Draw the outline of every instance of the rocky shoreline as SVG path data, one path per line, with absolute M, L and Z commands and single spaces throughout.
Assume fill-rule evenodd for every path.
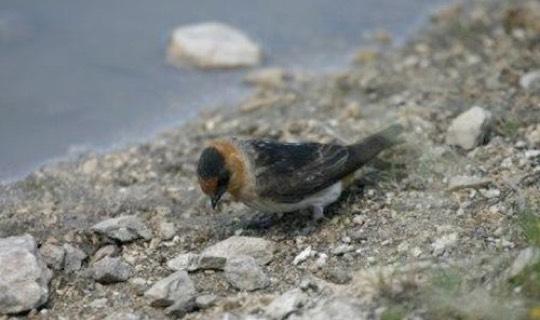
M 400 49 L 389 52 L 359 50 L 358 64 L 337 75 L 325 76 L 274 69 L 250 75 L 248 81 L 254 84 L 253 95 L 237 107 L 209 112 L 187 125 L 160 135 L 147 143 L 100 155 L 88 154 L 75 161 L 46 166 L 22 180 L 0 188 L 0 319 L 172 319 L 465 319 L 540 319 L 540 2 L 532 0 L 506 1 L 478 1 L 450 7 L 433 15 L 431 23 Z M 326 220 L 310 229 L 310 213 L 264 214 L 225 200 L 217 212 L 212 210 L 197 186 L 194 172 L 199 151 L 209 139 L 228 135 L 296 140 L 352 142 L 396 121 L 406 125 L 405 143 L 383 153 L 379 159 L 359 172 L 357 183 L 327 210 Z

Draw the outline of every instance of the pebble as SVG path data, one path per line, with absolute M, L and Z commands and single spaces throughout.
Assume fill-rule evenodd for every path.
M 354 245 L 342 244 L 337 246 L 332 250 L 332 254 L 337 256 L 354 251 L 355 249 Z
M 197 291 L 191 279 L 186 271 L 178 271 L 157 282 L 148 290 L 143 294 L 149 301 L 151 306 L 156 307 L 173 307 L 173 309 L 182 310 L 182 308 L 186 309 L 186 313 L 188 308 L 195 303 L 195 298 Z
M 199 267 L 202 269 L 223 269 L 228 258 L 233 256 L 244 255 L 253 257 L 259 265 L 267 265 L 273 258 L 274 244 L 267 240 L 261 238 L 238 236 L 233 236 L 225 240 L 217 243 L 205 249 L 201 254 L 199 260 Z
M 470 176 L 454 176 L 449 179 L 448 188 L 449 191 L 453 191 L 461 189 L 470 188 L 478 188 L 486 186 L 492 183 L 491 179 L 487 178 L 478 177 Z
M 437 239 L 431 244 L 432 248 L 432 252 L 433 256 L 441 256 L 447 249 L 451 247 L 457 242 L 458 238 L 458 234 L 456 233 L 451 233 L 449 234 L 443 235 L 443 236 Z
M 167 54 L 169 62 L 180 66 L 188 64 L 201 68 L 229 68 L 251 66 L 258 65 L 262 59 L 262 51 L 260 47 L 245 34 L 239 30 L 231 26 L 220 23 L 211 22 L 197 24 L 179 27 L 173 31 Z
M 35 239 L 30 235 L 24 235 L 0 239 L 0 288 L 0 314 L 13 314 L 31 310 L 39 307 L 48 301 L 49 293 L 49 289 L 48 284 L 52 277 L 52 272 L 48 269 L 39 252 L 37 246 Z
M 311 256 L 312 252 L 312 248 L 313 247 L 309 246 L 306 248 L 297 255 L 293 260 L 293 265 L 298 265 L 303 262 L 305 261 Z
M 526 150 L 524 154 L 525 158 L 530 159 L 531 159 L 535 158 L 540 157 L 540 150 Z
M 72 272 L 80 270 L 83 262 L 87 257 L 86 253 L 85 253 L 77 247 L 73 245 L 65 243 L 63 247 L 65 251 L 64 268 L 64 272 Z
M 453 145 L 458 146 L 465 150 L 471 150 L 478 146 L 484 142 L 493 124 L 493 117 L 491 112 L 477 106 L 475 106 L 461 114 L 453 120 L 448 129 L 446 135 L 446 143 L 449 145 Z
M 280 320 L 285 319 L 297 311 L 307 302 L 309 297 L 299 288 L 296 288 L 291 290 L 284 293 L 275 299 L 269 304 L 264 308 L 264 314 L 266 315 L 271 319 L 276 320 Z
M 113 313 L 107 316 L 104 320 L 139 320 L 142 318 L 139 314 L 131 312 L 113 312 Z
M 63 246 L 61 246 L 46 242 L 46 243 L 41 246 L 39 250 L 44 262 L 45 262 L 48 267 L 54 270 L 61 270 L 64 264 L 65 250 Z
M 195 271 L 199 268 L 198 263 L 199 259 L 199 255 L 192 253 L 183 254 L 179 255 L 172 259 L 167 261 L 167 267 L 174 271 L 186 270 L 187 271 Z
M 214 306 L 217 302 L 219 298 L 218 296 L 211 294 L 204 294 L 206 295 L 202 295 L 198 296 L 195 300 L 195 305 L 196 303 L 197 307 L 201 309 L 205 309 Z
M 325 273 L 325 278 L 329 281 L 338 284 L 345 284 L 351 281 L 352 277 L 350 273 L 344 268 L 340 267 L 334 267 L 327 269 Z
M 173 239 L 177 232 L 177 230 L 174 224 L 175 223 L 163 221 L 159 224 L 159 237 L 163 240 L 167 241 Z
M 104 308 L 107 306 L 108 300 L 107 298 L 99 298 L 101 299 L 97 299 L 91 302 L 89 305 L 91 308 L 98 309 Z
M 226 278 L 231 285 L 240 290 L 252 291 L 265 288 L 270 285 L 270 281 L 266 274 L 262 270 L 254 258 L 250 256 L 235 256 L 228 258 L 224 269 Z
M 152 237 L 152 232 L 138 217 L 131 215 L 109 219 L 101 222 L 91 227 L 91 230 L 99 234 L 106 236 L 111 239 L 124 243 L 140 239 L 150 240 Z
M 537 85 L 540 90 L 540 70 L 534 70 L 527 73 L 520 77 L 519 83 L 522 88 L 526 90 L 527 90 L 531 89 Z
M 93 273 L 93 277 L 97 282 L 105 284 L 125 281 L 129 279 L 133 273 L 133 267 L 119 257 L 114 258 L 106 257 L 95 263 L 92 269 Z

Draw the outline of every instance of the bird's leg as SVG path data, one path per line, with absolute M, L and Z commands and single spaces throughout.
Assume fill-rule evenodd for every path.
M 312 217 L 314 222 L 320 221 L 321 220 L 325 218 L 324 215 L 324 207 L 319 205 L 316 205 L 312 207 Z

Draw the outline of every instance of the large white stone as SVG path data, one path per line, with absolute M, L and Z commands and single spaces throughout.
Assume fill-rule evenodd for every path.
M 493 117 L 491 112 L 477 106 L 475 106 L 461 114 L 453 120 L 447 131 L 446 138 L 446 144 L 458 146 L 466 150 L 470 150 L 473 149 L 482 143 L 485 139 L 493 123 Z
M 173 31 L 168 50 L 168 61 L 176 65 L 183 65 L 188 64 L 202 68 L 230 68 L 250 66 L 254 66 L 260 63 L 262 59 L 262 51 L 258 45 L 254 42 L 244 33 L 230 26 L 224 24 L 213 22 L 208 22 L 199 24 L 179 27 Z
M 35 239 L 29 235 L 0 239 L 0 314 L 7 314 L 24 312 L 38 307 L 42 305 L 47 301 L 49 294 L 48 284 L 52 276 L 52 272 L 47 268 L 38 251 Z

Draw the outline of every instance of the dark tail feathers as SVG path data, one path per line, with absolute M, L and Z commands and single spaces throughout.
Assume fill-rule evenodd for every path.
M 399 138 L 399 136 L 403 129 L 402 125 L 398 124 L 394 124 L 390 126 L 372 135 L 371 135 L 357 143 L 350 145 L 351 151 L 350 163 L 349 164 L 357 168 L 365 164 L 371 160 L 384 150 L 402 142 Z

